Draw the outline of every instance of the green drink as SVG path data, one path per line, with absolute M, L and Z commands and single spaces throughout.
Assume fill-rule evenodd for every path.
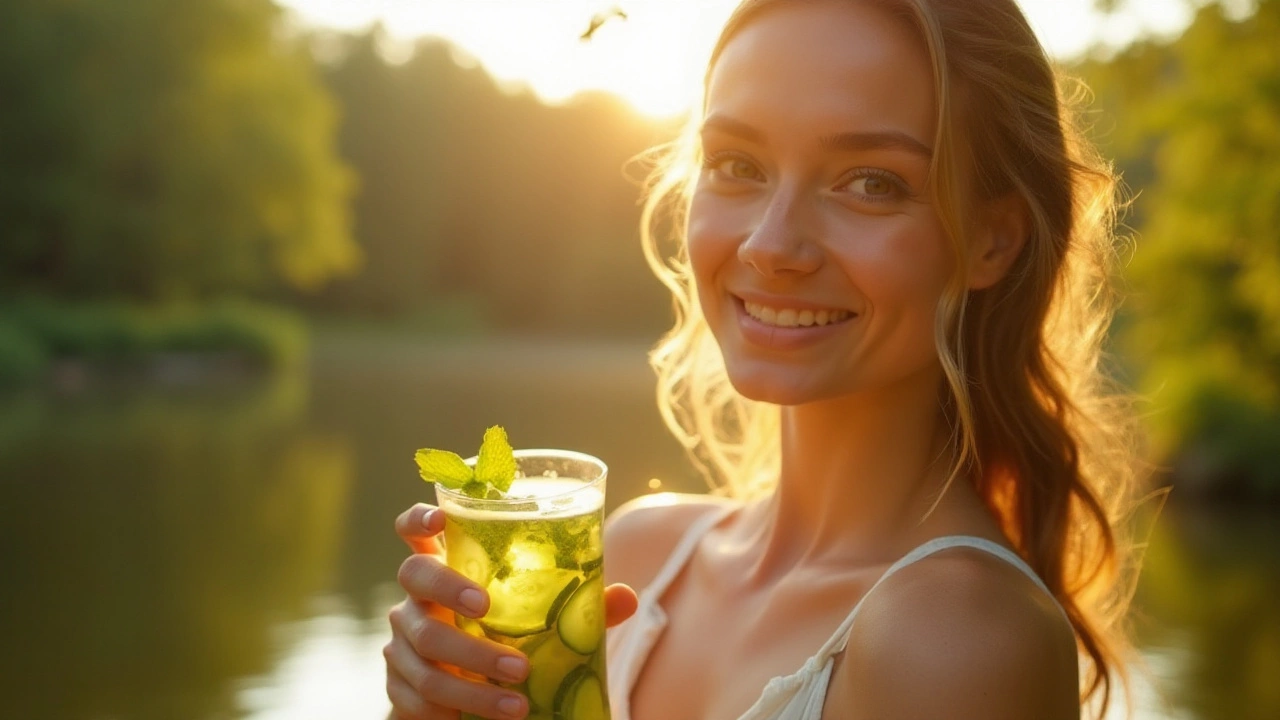
M 598 458 L 561 450 L 525 450 L 515 452 L 518 473 L 504 499 L 478 498 L 437 485 L 437 499 L 446 516 L 445 545 L 448 564 L 488 591 L 491 603 L 488 615 L 478 620 L 457 616 L 458 627 L 518 649 L 530 658 L 530 671 L 526 682 L 508 686 L 530 697 L 529 718 L 539 720 L 606 720 L 609 716 L 606 683 L 601 527 L 603 522 L 606 467 Z

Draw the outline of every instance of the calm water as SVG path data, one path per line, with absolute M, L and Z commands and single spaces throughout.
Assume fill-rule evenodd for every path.
M 386 608 L 398 600 L 393 578 L 405 552 L 390 525 L 399 510 L 430 495 L 413 468 L 412 451 L 424 445 L 465 450 L 476 445 L 486 424 L 503 423 L 519 446 L 573 446 L 610 462 L 610 507 L 649 488 L 650 478 L 663 478 L 663 489 L 688 491 L 702 488 L 654 411 L 652 383 L 641 345 L 585 346 L 486 341 L 437 349 L 425 343 L 347 332 L 320 336 L 310 374 L 264 381 L 188 377 L 180 368 L 147 385 L 65 377 L 60 390 L 0 397 L 0 590 L 0 717 L 39 720 L 349 720 L 384 717 L 381 660 Z M 1142 684 L 1137 694 L 1141 718 L 1276 720 L 1280 709 L 1280 533 L 1265 513 L 1214 513 L 1175 506 L 1165 514 L 1152 539 L 1140 602 L 1146 618 L 1139 624 L 1154 688 Z

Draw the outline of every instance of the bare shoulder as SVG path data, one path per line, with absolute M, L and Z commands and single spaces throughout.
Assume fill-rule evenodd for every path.
M 646 586 L 658 572 L 690 525 L 705 514 L 733 501 L 711 495 L 663 493 L 643 496 L 628 501 L 613 511 L 606 520 L 604 528 L 605 568 L 608 583 L 623 582 L 638 590 Z
M 1029 578 L 1007 562 L 981 551 L 956 547 L 903 568 L 869 596 L 854 623 L 846 655 L 833 679 L 827 705 L 833 716 L 863 719 L 890 717 L 905 720 L 946 717 L 954 720 L 1079 719 L 1077 648 L 1072 628 L 1054 601 Z

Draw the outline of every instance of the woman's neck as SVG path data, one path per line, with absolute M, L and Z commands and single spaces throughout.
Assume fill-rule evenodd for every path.
M 954 528 L 961 517 L 972 517 L 981 504 L 969 483 L 959 478 L 943 493 L 955 459 L 950 442 L 950 431 L 940 409 L 936 383 L 913 383 L 868 393 L 781 409 L 781 476 L 778 488 L 759 508 L 755 571 L 763 578 L 799 564 L 874 564 L 894 559 L 927 536 Z

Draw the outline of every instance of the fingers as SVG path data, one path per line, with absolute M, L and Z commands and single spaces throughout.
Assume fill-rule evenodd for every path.
M 442 720 L 446 718 L 456 720 L 461 716 L 457 710 L 447 710 L 434 705 L 429 705 L 401 675 L 390 667 L 390 661 L 388 657 L 388 666 L 386 688 L 387 695 L 392 705 L 391 720 Z M 384 649 L 384 656 L 388 654 L 389 646 Z
M 632 588 L 624 584 L 614 584 L 605 588 L 604 594 L 606 627 L 612 627 L 630 618 L 636 611 L 638 607 L 638 597 Z
M 528 660 L 517 651 L 487 639 L 474 637 L 450 623 L 420 612 L 413 602 L 394 607 L 389 616 L 394 638 L 404 638 L 417 655 L 432 661 L 445 663 L 476 674 L 509 683 L 520 683 L 528 676 Z
M 439 551 L 439 545 L 434 537 L 444 530 L 444 514 L 433 506 L 422 503 L 418 503 L 398 516 L 395 523 L 396 532 L 409 546 L 414 553 L 435 553 Z
M 502 720 L 524 717 L 528 710 L 526 698 L 518 693 L 485 683 L 461 678 L 421 658 L 402 636 L 396 635 L 383 651 L 387 666 L 387 694 L 398 717 L 416 720 L 434 720 L 438 718 L 458 718 L 458 710 L 487 718 Z
M 489 609 L 489 595 L 469 579 L 445 565 L 438 557 L 432 555 L 414 554 L 402 563 L 398 575 L 399 582 L 412 599 L 437 604 L 471 618 L 482 618 Z

